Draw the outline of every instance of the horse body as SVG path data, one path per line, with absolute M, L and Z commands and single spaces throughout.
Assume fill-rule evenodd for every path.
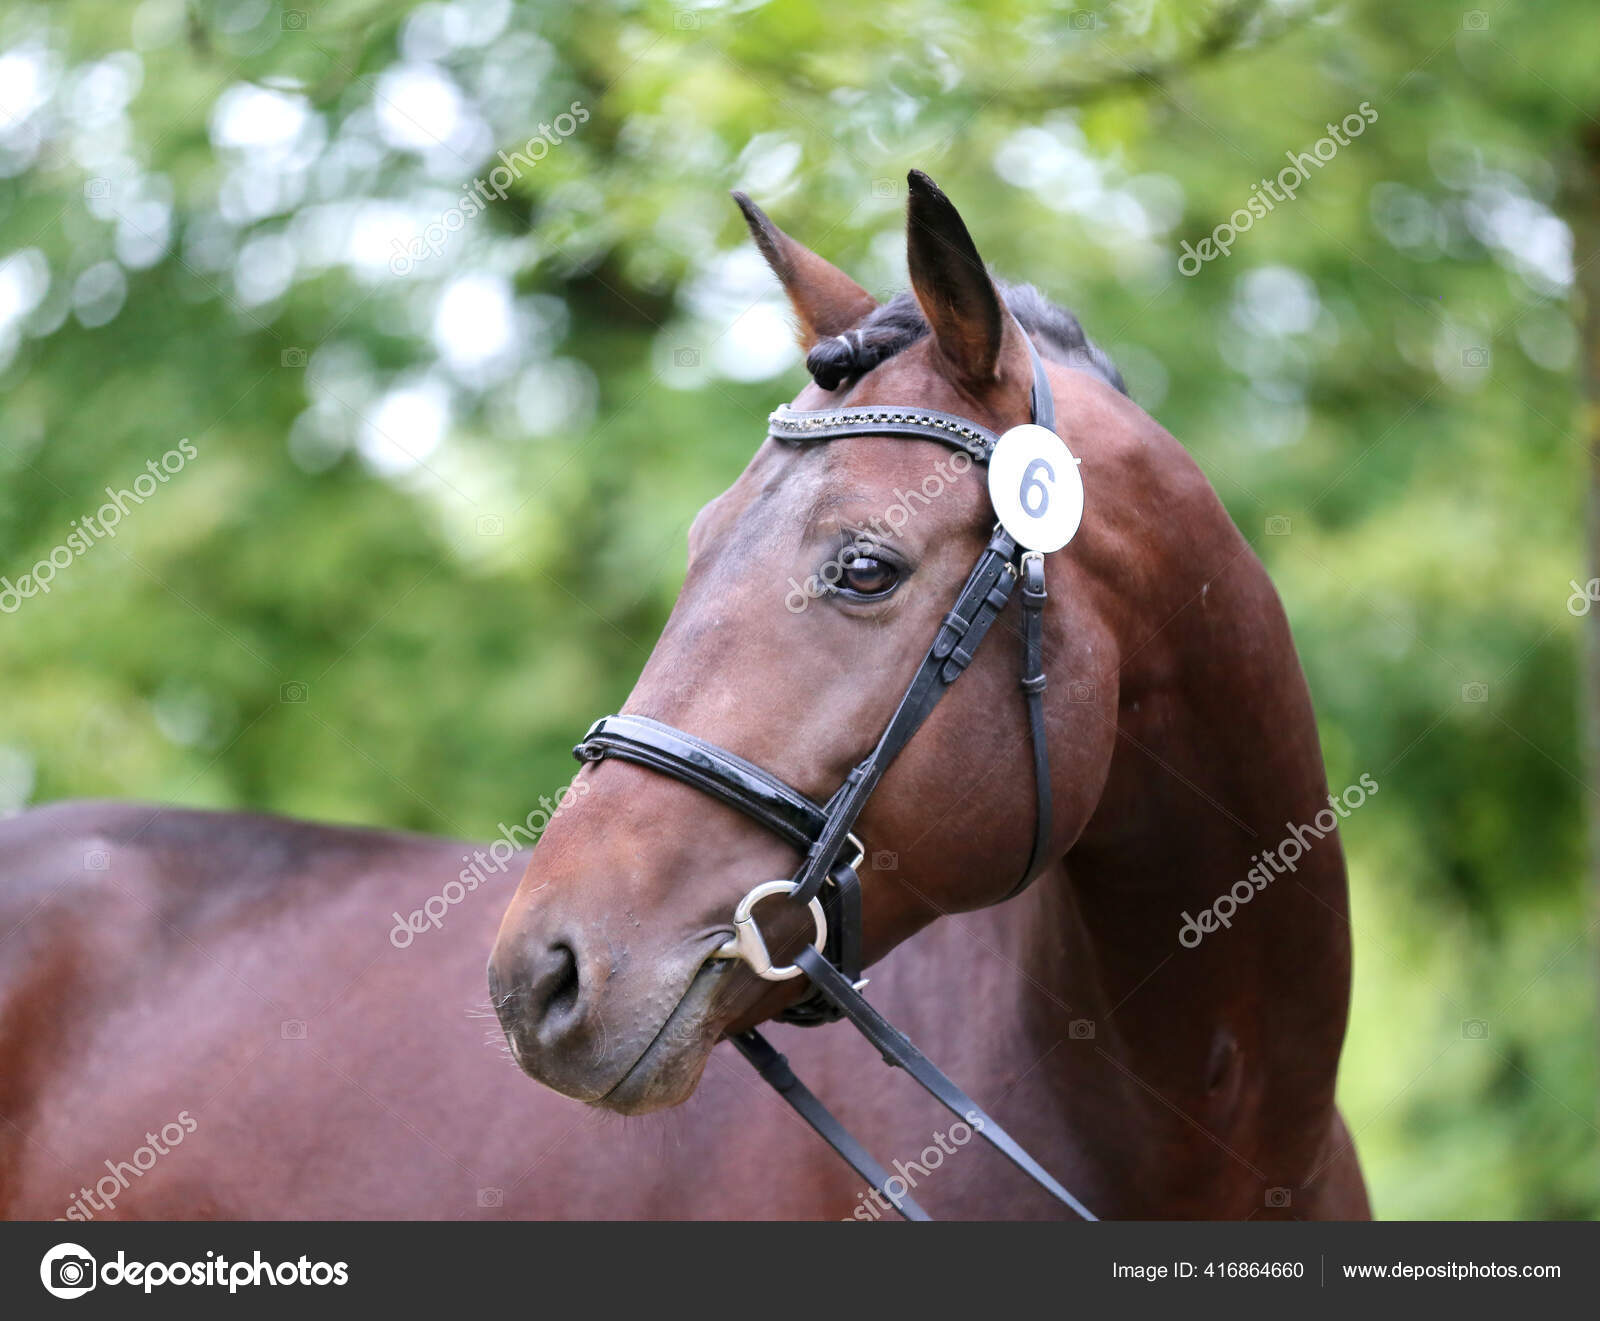
M 481 962 L 498 918 L 498 894 L 477 894 L 405 951 L 389 944 L 390 914 L 456 874 L 466 843 L 249 816 L 99 802 L 45 807 L 0 825 L 0 1149 L 0 1214 L 9 1219 L 398 1218 L 881 1218 L 864 1189 L 723 1045 L 690 1105 L 658 1117 L 622 1121 L 527 1083 L 484 1032 Z M 1021 1019 L 1015 964 L 1036 959 L 1043 975 L 1064 915 L 1051 912 L 1059 892 L 1040 886 L 1017 902 L 935 924 L 872 974 L 873 998 L 959 1077 L 994 1079 L 987 1104 L 1054 1169 L 1092 1174 L 1095 1149 L 1122 1151 L 1130 1112 L 1161 1122 L 1162 1108 L 1098 1064 L 1106 1036 L 1076 1037 L 1066 1019 L 1045 1026 L 1061 1043 L 1035 1068 L 1036 1037 L 989 1030 Z M 844 1034 L 789 1030 L 778 1043 L 856 1132 L 921 1183 L 917 1194 L 944 1216 L 1043 1217 L 1055 1208 L 995 1156 L 975 1145 L 929 1156 L 930 1135 L 949 1131 L 951 1119 L 882 1065 L 865 1043 Z M 1067 1102 L 1098 1074 L 1125 1111 L 1103 1134 L 1085 1142 Z M 1195 1192 L 1210 1181 L 1176 1163 L 1139 1176 L 1130 1209 L 1170 1208 L 1186 1177 Z M 126 1169 L 147 1138 L 185 1113 L 196 1127 L 145 1172 Z M 949 1012 L 952 976 L 986 1008 L 970 1016 Z M 111 1176 L 107 1161 L 125 1168 L 91 1203 L 80 1194 Z M 108 854 L 107 869 L 84 871 L 84 854 Z M 1073 1013 L 1099 1012 L 1074 990 Z M 1223 1212 L 1198 1196 L 1195 1214 Z
M 43 809 L 0 825 L 0 1205 L 7 1216 L 64 1216 L 74 1194 L 181 1110 L 198 1120 L 194 1133 L 119 1194 L 112 1215 L 266 1217 L 881 1217 L 862 1185 L 718 1040 L 792 1003 L 798 984 L 760 982 L 741 964 L 711 958 L 750 883 L 791 870 L 791 848 L 685 784 L 615 760 L 581 770 L 582 795 L 552 820 L 494 934 L 505 884 L 472 894 L 403 950 L 388 941 L 393 919 L 454 878 L 471 845 L 278 820 L 95 804 Z M 1260 860 L 1329 806 L 1314 718 L 1285 618 L 1265 572 L 1182 447 L 1103 378 L 1057 361 L 1048 366 L 1063 436 L 1082 461 L 1090 502 L 1078 540 L 1051 559 L 1047 713 L 1059 858 L 1012 900 L 1035 811 L 1013 628 L 1007 621 L 889 772 L 859 824 L 873 858 L 862 879 L 871 1000 L 1099 1214 L 1132 1217 L 1353 1217 L 1369 1213 L 1360 1171 L 1332 1095 L 1349 999 L 1349 930 L 1338 830 L 1319 830 L 1291 869 L 1264 871 Z M 770 440 L 691 531 L 689 580 L 627 708 L 695 731 L 824 800 L 876 735 L 992 520 L 980 476 L 960 477 L 898 542 L 904 582 L 892 599 L 782 611 L 783 583 L 942 456 L 927 442 L 867 438 L 805 451 Z M 1015 342 L 980 263 L 938 264 L 969 240 L 944 198 L 914 189 L 911 268 L 930 333 L 854 379 L 800 396 L 938 407 L 1002 431 L 1017 418 Z M 843 1028 L 783 1031 L 777 1041 L 815 1092 L 940 1216 L 1045 1217 L 1056 1208 Z M 744 205 L 811 341 L 861 322 L 872 300 Z M 1243 882 L 1251 897 L 1191 949 L 1178 932 Z M 489 949 L 493 1005 L 516 1063 L 555 1090 L 528 1087 L 483 1022 L 482 958 Z M 988 374 L 962 371 L 969 353 L 990 353 Z
M 518 1216 L 715 1214 L 729 1203 L 674 1202 L 671 1185 L 686 1172 L 669 1124 L 625 1125 L 521 1080 L 498 1041 L 486 1042 L 482 960 L 498 917 L 498 898 L 476 892 L 405 950 L 390 943 L 391 909 L 408 909 L 456 875 L 471 844 L 258 817 L 84 802 L 58 805 L 0 824 L 0 930 L 12 933 L 0 947 L 0 1120 L 0 1212 L 11 1218 L 56 1218 L 87 1207 L 95 1218 L 444 1218 Z M 196 1121 L 194 1130 L 112 1196 L 109 1212 L 79 1197 L 182 1113 Z M 107 868 L 84 871 L 83 856 L 106 855 Z

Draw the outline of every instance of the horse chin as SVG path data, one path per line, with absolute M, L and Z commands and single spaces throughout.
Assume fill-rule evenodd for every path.
M 603 1095 L 589 1102 L 597 1107 L 625 1115 L 640 1115 L 680 1105 L 693 1094 L 715 1045 L 723 1033 L 728 1017 L 722 993 L 734 966 L 726 960 L 709 960 L 699 968 L 691 983 L 655 1037 L 618 1082 Z

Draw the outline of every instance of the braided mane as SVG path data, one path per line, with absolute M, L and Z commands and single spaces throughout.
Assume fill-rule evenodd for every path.
M 818 385 L 831 391 L 847 380 L 862 375 L 928 335 L 930 329 L 913 294 L 904 291 L 877 308 L 848 332 L 819 342 L 809 353 L 805 364 Z M 995 281 L 1003 300 L 1029 334 L 1036 337 L 1043 357 L 1085 371 L 1126 394 L 1123 377 L 1107 355 L 1087 337 L 1076 316 L 1046 299 L 1033 285 Z

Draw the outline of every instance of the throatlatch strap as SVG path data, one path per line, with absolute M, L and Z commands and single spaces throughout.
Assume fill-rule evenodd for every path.
M 758 1031 L 753 1029 L 731 1038 L 732 1042 L 758 1072 L 819 1136 L 887 1200 L 901 1216 L 910 1221 L 930 1221 L 931 1217 L 906 1193 L 896 1196 L 888 1191 L 889 1174 L 792 1072 L 786 1058 L 772 1047 Z
M 1022 560 L 1021 602 L 1023 629 L 1023 663 L 1020 684 L 1025 697 L 1033 755 L 1033 765 L 1036 793 L 1036 827 L 1030 859 L 1021 877 L 1006 898 L 1013 897 L 1028 885 L 1041 867 L 1048 861 L 1052 832 L 1053 803 L 1043 696 L 1048 683 L 1043 661 L 1043 626 L 1047 595 L 1042 557 L 1028 553 Z

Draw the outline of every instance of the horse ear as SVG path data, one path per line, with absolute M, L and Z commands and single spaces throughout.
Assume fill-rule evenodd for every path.
M 786 291 L 799 323 L 799 338 L 802 351 L 809 351 L 817 342 L 850 329 L 877 307 L 877 301 L 851 278 L 780 230 L 744 192 L 731 192 L 743 214 L 755 243 Z
M 907 223 L 908 265 L 913 291 L 927 320 L 946 370 L 959 386 L 976 395 L 988 390 L 1027 355 L 1018 326 L 1004 305 L 956 208 L 928 175 L 913 169 L 908 176 L 909 191 Z

